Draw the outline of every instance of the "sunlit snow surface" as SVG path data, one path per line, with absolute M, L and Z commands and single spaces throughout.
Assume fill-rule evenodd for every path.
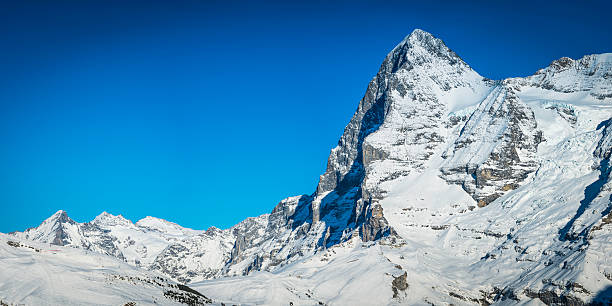
M 177 291 L 175 282 L 160 274 L 139 269 L 116 259 L 116 258 L 77 248 L 58 246 L 30 241 L 21 241 L 5 234 L 0 234 L 0 300 L 11 305 L 123 305 L 132 301 L 138 305 L 185 305 L 163 295 L 167 291 Z

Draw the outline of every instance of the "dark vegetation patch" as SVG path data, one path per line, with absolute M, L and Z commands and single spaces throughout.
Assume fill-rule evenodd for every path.
M 17 248 L 22 247 L 31 249 L 37 252 L 41 252 L 39 251 L 41 250 L 28 245 L 23 245 L 18 242 L 9 240 L 7 243 L 8 245 Z
M 17 248 L 21 246 L 19 242 L 11 241 L 9 240 L 8 242 L 7 240 L 7 244 L 10 246 Z
M 173 290 L 165 290 L 163 295 L 167 298 L 172 299 L 180 303 L 185 304 L 191 306 L 196 306 L 210 304 L 212 303 L 212 300 L 208 298 L 196 291 L 186 286 L 182 285 L 178 285 L 180 289 L 179 291 Z

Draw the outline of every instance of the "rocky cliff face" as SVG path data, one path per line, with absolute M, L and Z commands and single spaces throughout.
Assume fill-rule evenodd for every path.
M 330 155 L 326 172 L 322 175 L 315 196 L 319 198 L 333 194 L 341 195 L 351 190 L 358 194 L 352 199 L 355 218 L 349 228 L 358 228 L 363 240 L 374 240 L 393 233 L 384 217 L 383 208 L 376 203 L 388 193 L 383 182 L 396 180 L 413 172 L 422 170 L 424 165 L 446 140 L 447 128 L 444 124 L 446 115 L 465 102 L 463 98 L 455 99 L 452 94 L 458 92 L 467 97 L 478 97 L 489 86 L 489 82 L 475 72 L 440 40 L 421 30 L 416 30 L 391 51 L 384 61 L 377 75 L 371 82 L 353 117 L 347 126 L 337 146 Z M 312 210 L 318 212 L 321 206 L 315 202 Z
M 368 283 L 370 277 L 379 281 L 370 285 L 380 290 L 378 302 L 416 304 L 478 304 L 537 298 L 548 304 L 558 301 L 586 302 L 606 299 L 597 293 L 612 283 L 612 264 L 608 259 L 612 253 L 611 190 L 609 163 L 612 146 L 612 54 L 590 55 L 578 60 L 562 58 L 529 77 L 494 81 L 483 78 L 440 40 L 417 29 L 391 51 L 372 80 L 336 147 L 331 151 L 326 169 L 314 193 L 282 200 L 269 214 L 247 219 L 228 229 L 188 230 L 159 219 L 142 220 L 134 224 L 120 217 L 103 214 L 90 223 L 78 224 L 60 212 L 37 228 L 15 235 L 23 238 L 84 248 L 114 256 L 133 264 L 161 272 L 183 282 L 251 274 L 255 271 L 270 271 L 287 278 L 284 284 L 304 282 L 305 289 L 313 287 L 309 280 L 341 284 L 346 276 Z M 325 300 L 336 301 L 337 295 L 315 300 L 330 293 L 321 286 L 300 296 L 293 287 L 286 290 L 311 302 Z M 246 290 L 262 290 L 258 276 L 240 279 Z M 303 271 L 325 271 L 333 277 Z M 311 262 L 329 262 L 329 269 Z M 225 284 L 205 283 L 219 290 Z M 361 260 L 368 263 L 369 270 L 364 270 Z M 333 273 L 338 267 L 345 275 Z
M 393 161 L 398 164 L 411 163 L 408 168 L 419 168 L 424 160 L 428 159 L 436 145 L 444 141 L 438 131 L 445 115 L 452 106 L 443 99 L 444 95 L 454 89 L 463 88 L 474 91 L 479 90 L 487 83 L 440 40 L 421 30 L 415 30 L 412 34 L 403 40 L 385 59 L 378 74 L 371 82 L 353 117 L 345 129 L 337 147 L 333 149 L 330 155 L 326 172 L 322 175 L 317 190 L 317 196 L 332 191 L 341 192 L 356 187 L 367 187 L 362 190 L 363 198 L 379 198 L 384 195 L 376 187 L 381 180 L 386 180 L 395 175 L 373 168 L 383 168 L 373 164 L 379 161 Z M 364 186 L 363 182 L 366 177 L 371 179 L 378 174 L 377 181 Z
M 538 163 L 534 160 L 538 145 L 542 140 L 542 131 L 538 130 L 537 124 L 533 111 L 523 102 L 518 98 L 512 82 L 506 81 L 497 83 L 488 95 L 478 106 L 463 126 L 456 140 L 442 156 L 446 160 L 441 169 L 442 177 L 450 183 L 460 184 L 477 202 L 479 207 L 484 207 L 508 191 L 518 188 L 521 182 L 527 178 L 528 174 L 536 170 Z

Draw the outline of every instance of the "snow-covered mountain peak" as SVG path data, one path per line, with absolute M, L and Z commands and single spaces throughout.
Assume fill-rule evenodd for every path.
M 176 226 L 177 227 L 181 227 L 176 224 L 166 220 L 160 218 L 149 216 L 147 216 L 143 218 L 136 222 L 136 225 L 143 227 L 149 227 L 154 228 L 158 227 L 162 228 L 170 226 L 172 227 Z
M 45 229 L 49 232 L 62 227 L 62 225 L 71 225 L 78 224 L 70 218 L 64 210 L 58 210 L 58 211 L 43 221 L 37 228 L 32 228 L 28 230 L 31 230 L 41 228 Z
M 399 45 L 409 44 L 413 46 L 418 45 L 422 47 L 427 50 L 432 51 L 440 50 L 441 49 L 445 51 L 451 51 L 444 43 L 441 39 L 435 37 L 430 33 L 420 29 L 415 29 L 412 33 L 407 36 Z
M 70 218 L 64 210 L 59 210 L 41 223 L 38 227 L 28 229 L 23 232 L 15 232 L 14 235 L 27 239 L 36 240 L 57 245 L 64 245 L 72 243 L 78 235 L 75 234 L 79 231 L 79 224 Z
M 385 58 L 377 75 L 371 82 L 355 114 L 336 148 L 331 153 L 326 173 L 322 177 L 318 189 L 319 195 L 340 186 L 344 191 L 354 187 L 362 187 L 364 198 L 378 198 L 385 193 L 380 187 L 380 182 L 398 178 L 399 173 L 403 176 L 422 166 L 444 141 L 448 116 L 478 104 L 488 93 L 494 84 L 478 74 L 455 53 L 446 46 L 443 41 L 424 31 L 416 29 L 396 46 Z M 367 175 L 366 186 L 360 186 Z
M 210 226 L 205 232 L 206 235 L 212 236 L 220 233 L 224 231 L 214 226 Z
M 397 45 L 400 46 L 406 44 L 410 44 L 419 43 L 425 41 L 434 41 L 436 40 L 441 42 L 439 39 L 435 38 L 432 34 L 421 29 L 414 29 L 409 35 L 405 36 L 405 38 Z
M 419 46 L 425 49 L 430 50 L 443 49 L 450 50 L 446 46 L 443 41 L 435 37 L 430 33 L 420 29 L 416 29 L 408 35 L 394 48 L 392 52 L 404 46 L 412 47 Z
M 416 29 L 396 46 L 387 56 L 383 67 L 390 66 L 391 73 L 402 69 L 411 70 L 418 66 L 427 67 L 453 66 L 457 65 L 461 69 L 471 70 L 467 64 L 440 39 L 425 31 Z M 439 74 L 435 69 L 427 71 L 431 74 Z M 438 72 L 444 73 L 443 70 Z
M 148 216 L 136 222 L 136 225 L 141 228 L 160 232 L 170 234 L 174 234 L 179 235 L 183 234 L 187 232 L 195 232 L 194 230 L 188 229 L 181 226 L 175 223 L 162 219 L 150 216 Z
M 131 221 L 126 219 L 121 215 L 113 215 L 105 211 L 104 211 L 93 220 L 92 223 L 99 226 L 103 227 L 108 226 L 114 226 L 119 225 L 128 226 L 133 225 Z
M 58 210 L 58 211 L 44 221 L 43 220 L 43 224 L 64 223 L 75 223 L 75 221 L 70 218 L 64 210 Z
M 63 210 L 59 210 L 51 216 L 51 217 L 55 216 L 64 215 L 67 213 Z
M 547 71 L 561 71 L 579 67 L 580 66 L 586 68 L 601 69 L 605 69 L 608 64 L 612 63 L 612 53 L 603 53 L 601 54 L 596 54 L 586 55 L 579 59 L 575 60 L 569 57 L 562 57 L 556 60 L 552 61 L 549 66 L 536 72 L 536 74 L 544 73 Z
M 568 57 L 563 57 L 554 61 L 547 67 L 539 70 L 532 76 L 523 79 L 522 85 L 526 85 L 554 91 L 562 93 L 587 93 L 592 97 L 600 101 L 608 98 L 612 98 L 612 53 L 597 54 L 587 55 L 579 59 L 575 60 Z

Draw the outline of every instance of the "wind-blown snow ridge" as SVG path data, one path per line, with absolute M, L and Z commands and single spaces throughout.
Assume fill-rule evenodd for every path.
M 161 273 L 177 281 L 188 283 L 212 299 L 251 304 L 408 304 L 509 304 L 539 302 L 549 305 L 600 303 L 604 305 L 612 300 L 612 187 L 609 162 L 612 149 L 612 54 L 589 55 L 577 60 L 562 58 L 529 77 L 493 81 L 482 77 L 439 39 L 422 30 L 415 30 L 389 52 L 328 159 L 327 168 L 313 194 L 285 198 L 268 214 L 247 219 L 228 229 L 191 230 L 151 216 L 134 223 L 121 217 L 103 213 L 90 223 L 76 223 L 60 211 L 36 228 L 13 234 L 13 238 L 76 247 L 113 256 L 131 265 Z

